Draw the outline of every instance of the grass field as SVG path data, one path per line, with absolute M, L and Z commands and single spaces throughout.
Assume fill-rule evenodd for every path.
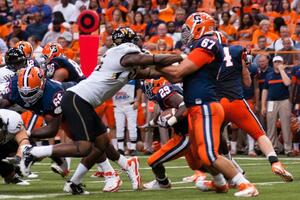
M 123 185 L 118 193 L 102 193 L 103 182 L 103 178 L 90 178 L 90 176 L 95 171 L 94 167 L 83 180 L 87 191 L 92 193 L 87 196 L 74 196 L 63 193 L 62 189 L 64 184 L 64 180 L 50 170 L 50 160 L 46 159 L 43 162 L 37 163 L 32 167 L 32 171 L 39 173 L 39 178 L 30 180 L 31 186 L 0 185 L 0 199 L 61 199 L 79 199 L 81 200 L 86 199 L 90 200 L 99 199 L 107 200 L 114 199 L 120 199 L 124 200 L 135 199 L 148 200 L 146 199 L 165 200 L 202 199 L 213 200 L 237 199 L 233 196 L 234 189 L 230 190 L 227 194 L 217 194 L 213 192 L 201 192 L 195 188 L 193 184 L 182 183 L 182 178 L 192 174 L 192 171 L 187 167 L 184 159 L 179 159 L 166 164 L 167 173 L 172 182 L 172 189 L 160 191 L 139 191 L 135 192 L 131 191 L 131 185 L 125 173 L 121 174 Z M 291 200 L 296 199 L 300 199 L 300 158 L 280 158 L 287 168 L 294 176 L 294 182 L 290 183 L 283 183 L 279 177 L 272 175 L 270 166 L 263 157 L 254 158 L 242 157 L 235 157 L 238 162 L 246 172 L 247 178 L 256 184 L 260 194 L 256 199 L 277 200 L 282 200 L 286 199 Z M 153 180 L 153 175 L 150 168 L 146 164 L 146 157 L 140 157 L 140 171 L 142 175 L 143 182 L 147 182 Z M 79 160 L 75 158 L 72 163 L 72 168 L 74 170 Z

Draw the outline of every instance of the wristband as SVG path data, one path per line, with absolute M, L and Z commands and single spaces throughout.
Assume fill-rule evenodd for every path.
M 172 116 L 169 120 L 168 118 L 167 124 L 170 126 L 172 126 L 177 123 L 177 118 L 174 116 Z
M 149 123 L 150 126 L 154 126 L 155 124 L 154 120 L 152 119 Z
M 147 106 L 146 103 L 141 103 L 141 104 L 142 107 L 146 107 Z

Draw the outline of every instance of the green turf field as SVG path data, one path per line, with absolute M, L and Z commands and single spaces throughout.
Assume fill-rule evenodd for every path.
M 65 181 L 59 176 L 50 171 L 50 160 L 46 159 L 41 163 L 37 163 L 32 167 L 32 171 L 39 173 L 39 178 L 31 180 L 31 186 L 23 186 L 7 185 L 1 184 L 0 189 L 0 199 L 60 199 L 78 199 L 99 200 L 120 199 L 124 200 L 137 199 L 145 200 L 149 199 L 162 200 L 202 199 L 215 200 L 220 199 L 224 200 L 229 199 L 237 199 L 233 196 L 234 190 L 232 189 L 228 194 L 217 194 L 213 192 L 209 192 L 203 193 L 194 188 L 193 184 L 182 183 L 182 178 L 192 174 L 192 171 L 187 167 L 184 159 L 179 159 L 166 164 L 168 177 L 172 180 L 172 189 L 160 191 L 141 191 L 135 192 L 131 191 L 130 183 L 125 173 L 121 174 L 123 185 L 118 193 L 102 193 L 103 182 L 103 178 L 89 178 L 96 169 L 92 169 L 84 179 L 84 184 L 86 184 L 86 190 L 92 193 L 87 196 L 74 196 L 63 193 L 62 189 Z M 242 157 L 235 158 L 245 170 L 248 178 L 257 185 L 260 195 L 254 199 L 279 200 L 287 199 L 294 200 L 300 199 L 300 158 L 281 158 L 287 168 L 294 176 L 294 182 L 290 183 L 283 183 L 279 177 L 273 175 L 269 165 L 263 157 L 254 158 Z M 141 165 L 140 170 L 144 182 L 153 180 L 152 172 L 146 163 L 146 157 L 141 157 L 140 160 Z M 73 171 L 79 159 L 74 159 L 72 164 Z

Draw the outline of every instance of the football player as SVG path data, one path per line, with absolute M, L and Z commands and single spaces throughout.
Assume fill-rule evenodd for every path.
M 153 101 L 159 105 L 163 114 L 163 111 L 170 109 L 174 109 L 174 113 L 168 118 L 165 116 L 160 115 L 156 116 L 150 121 L 149 125 L 159 125 L 166 128 L 173 127 L 174 131 L 173 137 L 157 151 L 151 155 L 148 159 L 148 165 L 151 167 L 156 179 L 143 185 L 147 189 L 166 189 L 171 187 L 171 182 L 167 177 L 165 173 L 165 169 L 163 163 L 176 159 L 182 156 L 186 156 L 187 161 L 193 170 L 198 170 L 202 164 L 195 162 L 198 160 L 191 158 L 189 148 L 188 124 L 187 117 L 183 115 L 187 111 L 183 100 L 182 93 L 182 89 L 167 82 L 164 78 L 156 79 L 149 79 L 144 81 L 143 88 L 144 92 L 149 100 Z M 200 178 L 205 180 L 205 175 Z
M 6 184 L 29 185 L 29 182 L 20 179 L 20 177 L 16 174 L 14 165 L 18 164 L 21 158 L 20 157 L 22 154 L 20 149 L 24 147 L 24 145 L 30 145 L 28 137 L 26 133 L 26 129 L 24 127 L 23 122 L 21 116 L 17 112 L 5 109 L 0 109 L 0 168 L 0 174 L 3 178 Z M 16 157 L 8 157 L 12 154 L 16 154 Z
M 11 48 L 6 52 L 5 57 L 5 66 L 0 68 L 0 83 L 4 83 L 10 80 L 11 76 L 12 78 L 18 70 L 24 67 L 26 67 L 26 64 L 27 60 L 24 54 L 20 49 L 16 48 Z
M 160 64 L 161 65 L 168 65 L 182 60 L 181 56 L 177 55 L 149 55 L 141 53 L 140 48 L 133 43 L 136 41 L 136 35 L 131 29 L 122 27 L 115 30 L 112 36 L 116 46 L 108 50 L 102 60 L 101 64 L 96 67 L 94 72 L 90 76 L 73 87 L 69 88 L 62 99 L 62 109 L 65 121 L 71 137 L 75 143 L 26 148 L 23 152 L 25 162 L 29 167 L 33 157 L 43 157 L 52 155 L 81 157 L 86 156 L 79 165 L 75 173 L 70 182 L 65 185 L 65 189 L 77 194 L 79 193 L 73 188 L 80 189 L 80 193 L 84 193 L 80 185 L 81 179 L 107 149 L 114 149 L 106 133 L 106 128 L 98 117 L 94 109 L 96 107 L 112 96 L 131 79 L 148 77 L 161 75 L 152 68 L 141 69 L 136 67 Z M 141 178 L 138 170 L 139 166 L 138 157 L 134 157 L 127 159 L 116 151 L 114 157 L 109 158 L 118 163 L 127 173 L 131 181 L 134 190 L 140 189 L 141 184 Z M 96 149 L 91 148 L 94 143 Z
M 63 55 L 63 50 L 62 46 L 58 43 L 54 43 L 50 42 L 51 43 L 47 43 L 43 49 L 42 53 L 44 57 L 45 57 L 47 61 L 45 69 L 47 77 L 61 82 L 68 82 L 73 81 L 78 83 L 79 82 L 84 79 L 85 79 L 85 77 L 80 67 L 76 62 L 71 59 L 68 58 Z
M 163 73 L 166 78 L 173 82 L 178 82 L 183 80 L 184 102 L 188 109 L 189 131 L 192 151 L 198 156 L 206 167 L 213 171 L 216 175 L 220 172 L 228 179 L 238 186 L 239 191 L 233 194 L 238 197 L 251 197 L 259 194 L 255 186 L 248 181 L 241 173 L 237 171 L 232 163 L 226 158 L 218 153 L 220 141 L 220 130 L 224 117 L 224 111 L 221 105 L 217 100 L 216 88 L 217 84 L 216 80 L 220 69 L 225 57 L 223 48 L 217 40 L 212 36 L 215 24 L 214 19 L 206 13 L 201 12 L 197 12 L 190 15 L 187 19 L 183 27 L 182 34 L 182 39 L 184 43 L 191 47 L 191 51 L 188 55 L 178 66 L 155 67 Z M 227 184 L 224 178 L 219 181 L 215 180 L 214 185 L 221 188 Z
M 32 45 L 29 42 L 25 41 L 20 41 L 16 43 L 16 48 L 18 48 L 23 51 L 24 54 L 27 60 L 27 66 L 35 66 L 40 67 L 40 66 L 36 59 L 32 57 L 33 49 Z

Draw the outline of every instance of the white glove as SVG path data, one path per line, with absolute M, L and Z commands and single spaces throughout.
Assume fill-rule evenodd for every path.
M 165 128 L 169 127 L 169 126 L 167 122 L 168 120 L 164 117 L 160 115 L 157 120 L 157 124 L 160 126 Z

